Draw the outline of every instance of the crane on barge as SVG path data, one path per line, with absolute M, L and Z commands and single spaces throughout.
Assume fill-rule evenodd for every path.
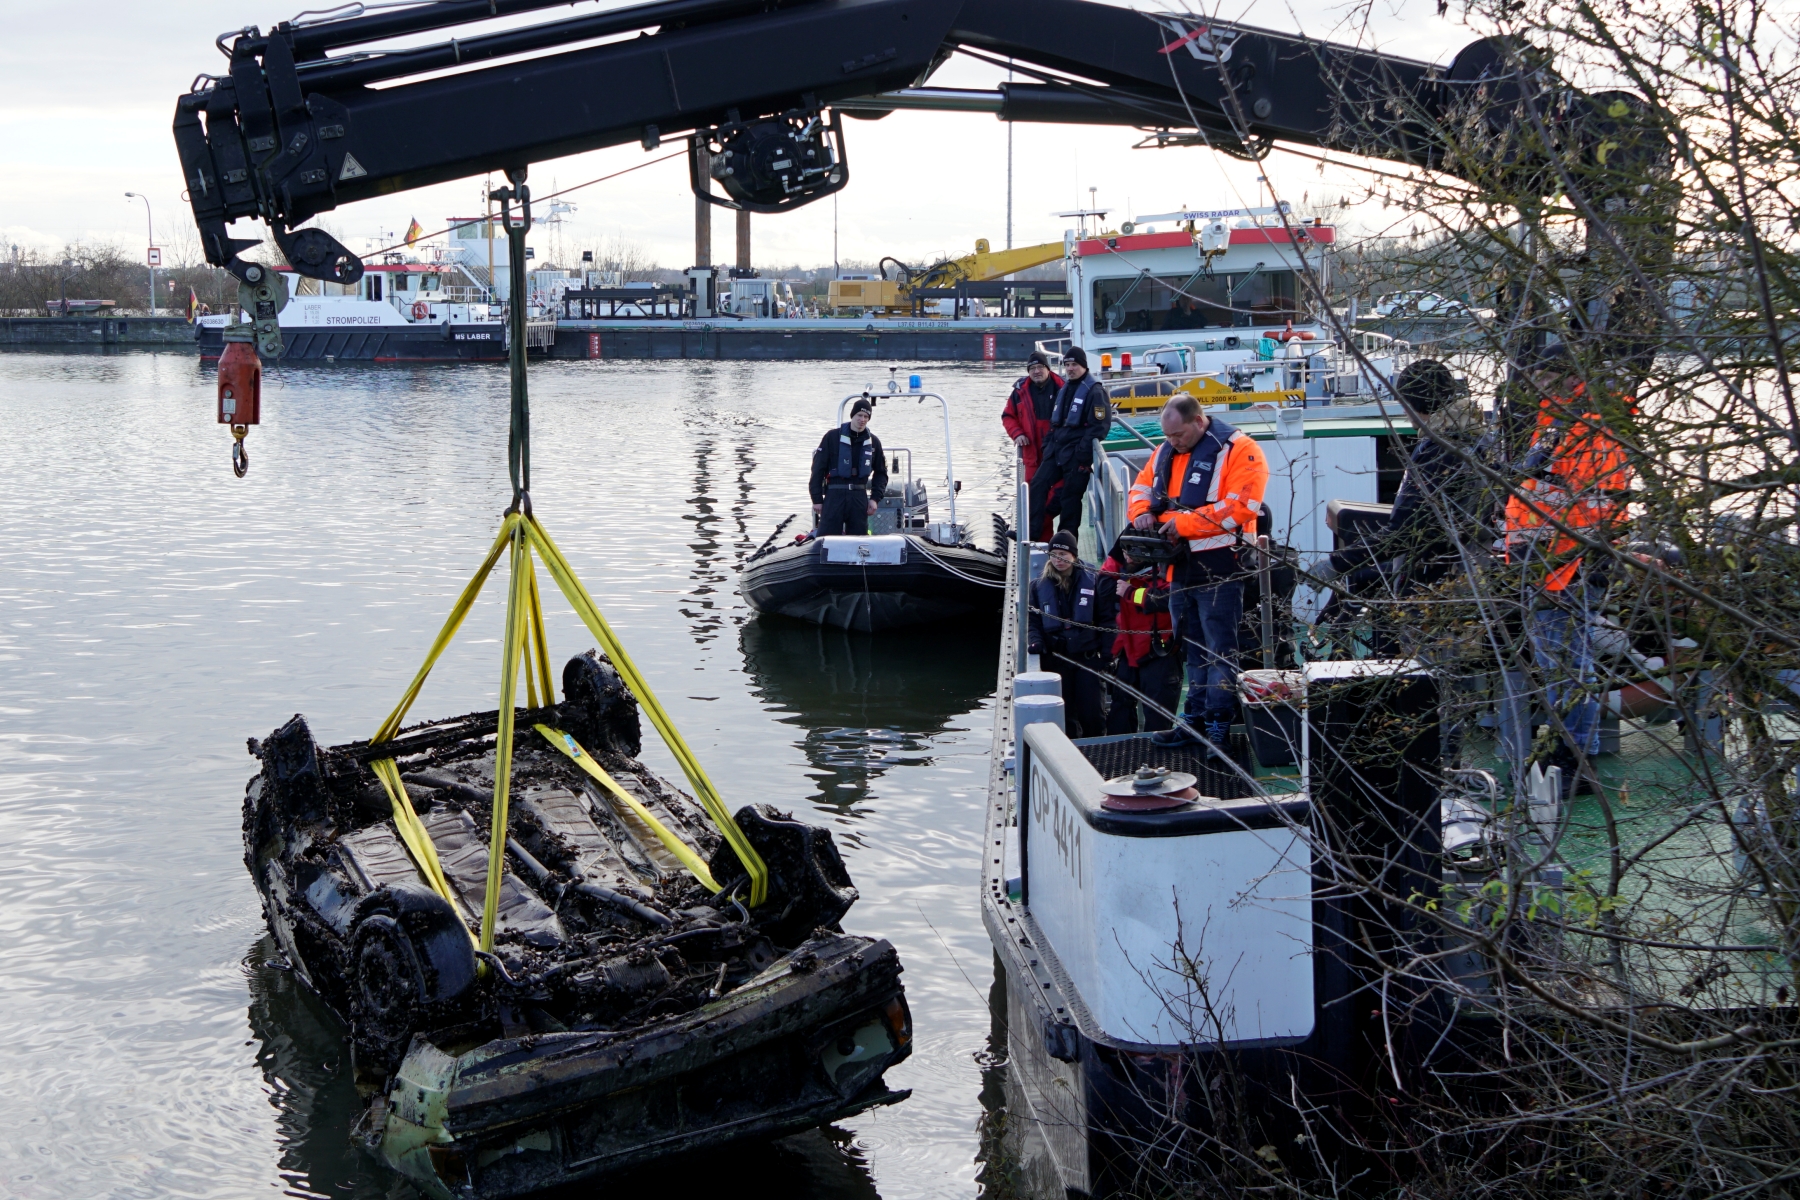
M 261 219 L 298 274 L 344 285 L 362 277 L 361 259 L 309 220 L 351 202 L 487 172 L 504 172 L 509 185 L 495 193 L 512 247 L 512 507 L 481 578 L 511 541 L 514 567 L 505 646 L 509 667 L 531 649 L 547 697 L 550 689 L 530 555 L 539 554 L 674 748 L 682 747 L 532 511 L 524 339 L 524 238 L 531 222 L 530 164 L 606 146 L 685 139 L 695 193 L 740 212 L 781 213 L 839 191 L 850 181 L 842 115 L 906 109 L 992 113 L 1002 120 L 1148 127 L 1153 145 L 1203 144 L 1251 158 L 1284 141 L 1447 172 L 1533 196 L 1553 195 L 1578 171 L 1607 221 L 1642 226 L 1642 207 L 1659 202 L 1637 186 L 1670 149 L 1629 92 L 1584 93 L 1565 84 L 1542 59 L 1498 38 L 1475 41 L 1445 66 L 1189 14 L 1142 13 L 1088 0 L 669 0 L 397 49 L 385 43 L 559 6 L 567 0 L 439 0 L 395 8 L 347 10 L 224 34 L 215 43 L 230 63 L 224 73 L 201 75 L 178 101 L 173 130 L 206 260 L 235 275 L 250 322 L 221 362 L 221 419 L 241 438 L 259 414 L 252 345 L 269 357 L 282 352 L 277 315 L 287 296 L 279 275 L 242 255 L 259 242 L 232 236 L 233 221 Z M 496 721 L 495 800 L 482 928 L 494 928 L 506 835 L 506 775 L 513 725 L 513 684 L 505 682 Z M 985 91 L 928 87 L 930 75 L 955 52 L 1029 75 Z M 401 830 L 414 827 L 393 759 L 377 758 Z M 462 1159 L 434 1152 L 414 1177 L 431 1182 L 469 1169 Z M 740 853 L 756 906 L 769 871 L 750 846 Z M 911 1030 L 897 1015 L 879 1036 L 901 1054 Z M 677 753 L 699 796 L 717 799 L 696 763 Z M 366 750 L 387 751 L 405 703 Z M 1615 328 L 1629 306 L 1595 297 Z M 851 1038 L 836 1053 L 846 1062 L 863 1044 Z M 453 635 L 466 607 L 454 613 L 439 643 Z M 588 1157 L 565 1169 L 597 1170 Z

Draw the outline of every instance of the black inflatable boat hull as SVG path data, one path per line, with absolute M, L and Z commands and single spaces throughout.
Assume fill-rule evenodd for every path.
M 930 544 L 908 535 L 900 562 L 826 562 L 821 539 L 782 547 L 754 559 L 741 573 L 740 592 L 755 610 L 842 629 L 872 631 L 955 619 L 996 619 L 1000 611 L 1006 567 L 1003 556 L 969 546 L 951 547 Z

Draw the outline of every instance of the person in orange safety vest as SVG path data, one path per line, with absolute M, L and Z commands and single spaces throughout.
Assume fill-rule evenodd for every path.
M 1580 379 L 1567 347 L 1559 344 L 1541 352 L 1531 363 L 1531 380 L 1542 399 L 1530 444 L 1518 467 L 1521 477 L 1505 508 L 1504 545 L 1508 562 L 1523 570 L 1521 603 L 1531 660 L 1543 678 L 1542 695 L 1535 694 L 1524 670 L 1504 670 L 1505 697 L 1500 713 L 1501 749 L 1510 763 L 1516 787 L 1522 787 L 1533 740 L 1530 712 L 1540 707 L 1557 713 L 1566 732 L 1548 761 L 1561 768 L 1564 797 L 1571 795 L 1582 754 L 1591 759 L 1599 750 L 1599 700 L 1595 693 L 1592 628 L 1607 589 L 1606 572 L 1579 538 L 1609 544 L 1623 531 L 1633 474 L 1628 452 L 1608 425 L 1603 405 Z M 1634 412 L 1634 401 L 1619 398 L 1625 413 Z
M 1165 441 L 1142 469 L 1129 493 L 1128 512 L 1133 527 L 1144 532 L 1159 530 L 1182 548 L 1168 575 L 1172 588 L 1170 606 L 1176 633 L 1184 649 L 1188 682 L 1185 721 L 1199 726 L 1207 742 L 1225 753 L 1237 705 L 1238 636 L 1243 604 L 1243 578 L 1237 564 L 1236 547 L 1243 535 L 1254 534 L 1269 476 L 1267 458 L 1253 438 L 1205 412 L 1193 396 L 1177 395 L 1165 405 L 1160 419 Z M 1158 745 L 1175 746 L 1196 740 L 1178 727 L 1154 735 Z

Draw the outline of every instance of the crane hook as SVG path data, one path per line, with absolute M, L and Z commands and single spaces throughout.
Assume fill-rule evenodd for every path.
M 249 462 L 245 441 L 248 430 L 247 426 L 238 425 L 231 427 L 234 438 L 232 450 L 232 464 L 235 476 L 242 479 L 247 473 Z

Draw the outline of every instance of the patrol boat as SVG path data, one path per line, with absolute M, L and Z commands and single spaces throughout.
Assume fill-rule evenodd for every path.
M 886 395 L 868 391 L 844 397 L 837 408 L 840 426 L 856 400 L 935 402 L 943 412 L 947 521 L 932 522 L 926 484 L 915 476 L 911 449 L 884 448 L 891 461 L 890 481 L 864 536 L 817 536 L 807 531 L 782 544 L 776 541 L 796 517 L 789 516 L 745 563 L 740 573 L 740 592 L 756 611 L 839 628 L 872 631 L 945 620 L 998 617 L 1007 561 L 1005 555 L 976 546 L 957 516 L 948 404 L 941 394 L 921 389 L 920 376 L 912 375 L 906 392 L 893 380 Z

